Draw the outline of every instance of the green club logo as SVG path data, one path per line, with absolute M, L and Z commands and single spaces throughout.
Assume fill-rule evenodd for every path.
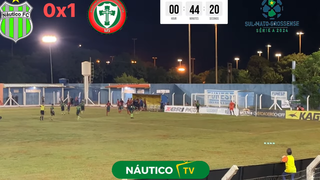
M 94 29 L 101 33 L 107 34 L 111 34 L 116 32 L 121 29 L 125 22 L 126 18 L 126 12 L 125 8 L 123 4 L 120 0 L 96 0 L 90 5 L 88 16 L 89 14 L 89 21 L 90 23 Z
M 16 43 L 18 41 L 27 37 L 32 33 L 33 29 L 33 24 L 31 18 L 31 12 L 33 8 L 32 7 L 28 2 L 26 2 L 19 4 L 11 4 L 7 2 L 4 2 L 0 7 L 1 14 L 0 25 L 1 27 L 0 34 L 4 37 L 8 39 L 12 40 Z

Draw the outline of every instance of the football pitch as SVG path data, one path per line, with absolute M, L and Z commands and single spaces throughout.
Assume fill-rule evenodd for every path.
M 53 121 L 50 121 L 49 108 L 47 107 L 44 121 L 39 121 L 39 114 L 40 108 L 0 108 L 0 114 L 3 118 L 0 122 L 0 180 L 22 180 L 58 180 L 88 180 L 115 179 L 112 174 L 111 169 L 114 163 L 121 160 L 194 160 L 207 162 L 212 169 L 228 168 L 235 164 L 239 166 L 279 162 L 282 155 L 285 155 L 286 148 L 291 147 L 296 159 L 300 159 L 314 157 L 319 154 L 320 132 L 320 122 L 265 118 L 206 115 L 188 114 L 177 114 L 150 112 L 137 112 L 132 120 L 124 111 L 121 115 L 115 110 L 111 111 L 110 116 L 105 116 L 105 108 L 87 108 L 78 122 L 73 106 L 69 115 L 61 115 L 59 107 L 55 109 L 56 115 Z M 274 145 L 265 145 L 264 142 L 274 142 Z

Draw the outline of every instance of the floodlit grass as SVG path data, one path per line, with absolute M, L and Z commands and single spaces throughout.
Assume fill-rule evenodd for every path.
M 135 119 L 131 120 L 125 113 L 119 115 L 114 109 L 110 116 L 106 117 L 104 108 L 87 108 L 80 121 L 76 121 L 75 108 L 72 108 L 70 115 L 61 115 L 59 109 L 56 108 L 56 116 L 53 122 L 50 122 L 48 108 L 46 110 L 45 121 L 39 122 L 39 108 L 1 108 L 0 114 L 3 118 L 0 122 L 0 179 L 22 180 L 89 180 L 114 179 L 111 170 L 113 164 L 120 160 L 201 160 L 207 162 L 211 169 L 230 167 L 234 164 L 241 165 L 250 165 L 275 162 L 279 162 L 281 156 L 285 154 L 286 148 L 292 147 L 294 158 L 298 159 L 314 157 L 319 154 L 320 132 L 319 122 L 264 118 L 204 115 L 177 114 L 142 112 L 135 114 Z M 264 145 L 264 142 L 275 142 L 275 145 Z

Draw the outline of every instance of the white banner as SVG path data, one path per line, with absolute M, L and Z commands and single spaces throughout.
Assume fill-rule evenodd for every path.
M 275 100 L 274 99 L 275 96 L 277 100 L 287 100 L 288 99 L 287 96 L 287 91 L 271 91 L 271 100 Z
M 188 106 L 172 106 L 166 105 L 164 109 L 164 112 L 173 113 L 197 113 L 197 111 L 196 107 Z
M 236 101 L 237 101 L 236 99 L 238 91 L 239 90 L 220 90 L 210 89 L 206 89 L 204 90 L 205 98 L 204 96 L 205 105 L 218 106 L 222 105 L 223 106 L 228 106 L 231 100 Z
M 284 108 L 290 108 L 290 102 L 287 100 L 281 100 L 281 107 Z
M 164 112 L 173 113 L 189 113 L 193 114 L 197 113 L 197 111 L 196 107 L 190 106 L 170 106 L 166 105 L 164 109 Z M 228 108 L 224 108 L 206 107 L 200 107 L 199 112 L 201 114 L 208 114 L 225 115 L 230 115 L 230 111 Z M 235 114 L 238 115 L 239 113 L 238 109 L 234 109 Z

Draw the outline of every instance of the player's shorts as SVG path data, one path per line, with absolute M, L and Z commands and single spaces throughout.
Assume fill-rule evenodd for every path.
M 40 112 L 41 115 L 44 115 L 44 111 L 42 109 Z
M 107 112 L 110 112 L 110 107 L 107 107 Z
M 199 112 L 199 107 L 196 107 L 198 114 Z
M 61 108 L 61 111 L 64 111 L 65 109 L 63 105 Z
M 55 112 L 53 111 L 49 112 L 51 113 L 51 116 L 55 116 Z
M 234 108 L 230 108 L 230 111 L 234 111 Z
M 81 106 L 81 111 L 84 111 L 85 109 L 85 107 L 83 106 Z
M 76 113 L 77 116 L 79 116 L 80 112 L 80 110 L 77 110 Z

